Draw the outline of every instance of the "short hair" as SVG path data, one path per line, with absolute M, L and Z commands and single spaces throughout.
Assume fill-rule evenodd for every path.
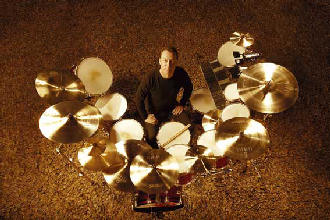
M 162 51 L 167 51 L 173 53 L 177 61 L 178 59 L 178 52 L 176 48 L 172 46 L 170 46 L 162 48 L 160 55 L 161 58 L 162 53 L 164 52 Z

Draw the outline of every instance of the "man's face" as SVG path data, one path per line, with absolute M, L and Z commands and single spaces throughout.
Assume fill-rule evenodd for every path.
M 160 60 L 159 58 L 159 63 L 161 67 L 161 71 L 160 71 L 163 78 L 170 78 L 173 76 L 177 61 L 175 56 L 173 53 L 166 50 L 164 50 L 161 55 Z

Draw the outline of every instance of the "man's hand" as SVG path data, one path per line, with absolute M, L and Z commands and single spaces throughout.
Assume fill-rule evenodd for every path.
M 184 109 L 185 108 L 181 105 L 179 105 L 175 107 L 172 112 L 174 114 L 172 115 L 177 115 L 181 114 Z
M 146 118 L 145 121 L 147 123 L 153 124 L 157 124 L 158 120 L 156 118 L 154 114 L 148 114 L 147 120 Z

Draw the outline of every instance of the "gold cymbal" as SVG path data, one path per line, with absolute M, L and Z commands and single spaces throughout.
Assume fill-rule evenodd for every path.
M 129 168 L 133 160 L 136 155 L 141 154 L 147 151 L 152 149 L 150 145 L 143 141 L 137 140 L 127 140 L 116 143 L 113 147 L 107 147 L 106 151 L 102 155 L 109 164 L 111 160 L 111 165 L 106 168 L 102 170 L 105 180 L 109 185 L 119 190 L 127 192 L 134 192 L 135 188 L 130 178 Z M 112 154 L 114 153 L 107 154 L 107 152 L 115 152 L 118 154 Z
M 174 157 L 167 152 L 162 149 L 154 149 L 142 154 L 136 156 L 133 161 L 130 168 L 130 176 L 131 180 L 137 189 L 147 193 L 152 193 L 163 192 L 171 187 L 176 183 L 179 173 L 179 167 L 178 163 Z
M 259 156 L 265 152 L 266 148 L 270 142 L 268 133 L 265 128 L 262 124 L 252 119 L 240 117 L 236 117 L 228 120 L 222 123 L 217 130 L 215 136 L 216 145 L 217 151 L 219 155 L 226 156 L 233 159 L 242 160 L 246 160 L 253 159 Z
M 122 156 L 116 151 L 115 144 L 110 142 L 110 140 L 105 138 L 103 138 L 98 141 L 94 143 L 87 147 L 79 149 L 78 154 L 78 160 L 83 167 L 88 170 L 96 171 L 100 171 L 108 169 L 114 169 L 119 166 L 123 166 L 125 162 L 125 158 Z
M 248 33 L 245 34 L 237 32 L 234 32 L 230 38 L 230 41 L 234 44 L 238 46 L 245 47 L 245 48 L 250 46 L 253 45 L 254 42 L 254 38 Z
M 59 143 L 75 143 L 80 141 L 85 138 L 89 137 L 95 133 L 98 128 L 102 116 L 96 107 L 92 106 L 76 101 L 65 101 L 54 105 L 48 108 L 41 116 L 39 120 L 39 127 L 43 135 L 50 140 Z
M 283 111 L 287 109 L 293 105 L 296 101 L 298 96 L 298 84 L 294 75 L 290 72 L 284 67 L 271 63 L 259 63 L 249 67 L 243 71 L 239 78 L 237 85 L 240 97 L 248 107 L 256 111 L 263 113 L 278 113 Z
M 85 90 L 83 85 L 81 81 L 74 75 L 70 73 L 61 72 L 53 71 L 48 72 L 40 72 L 35 80 L 35 86 L 38 93 L 40 97 L 41 97 L 49 103 L 51 104 L 55 104 L 62 101 L 68 101 L 77 100 L 82 101 L 85 96 Z
M 222 121 L 221 117 L 222 111 L 223 110 L 216 109 L 214 110 L 212 110 L 205 114 L 204 115 L 202 119 L 202 126 L 204 129 L 204 131 L 208 131 L 210 130 L 217 129 L 217 128 Z

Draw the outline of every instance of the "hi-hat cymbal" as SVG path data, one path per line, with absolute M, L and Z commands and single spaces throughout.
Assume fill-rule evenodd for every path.
M 131 165 L 130 170 L 130 176 L 131 180 L 137 189 L 147 193 L 152 193 L 163 192 L 171 187 L 176 183 L 179 173 L 179 166 L 177 160 L 167 152 L 162 149 L 153 149 L 141 155 L 137 155 L 134 159 Z
M 120 154 L 116 151 L 115 144 L 111 143 L 109 139 L 104 138 L 102 139 L 101 139 L 97 142 L 87 147 L 79 149 L 78 154 L 78 160 L 83 167 L 88 170 L 97 171 L 107 170 L 112 169 L 112 170 L 117 168 L 118 167 L 124 166 L 125 162 L 125 157 Z
M 40 97 L 41 97 L 49 103 L 51 104 L 55 104 L 62 101 L 83 100 L 85 95 L 85 90 L 83 85 L 81 81 L 74 75 L 68 72 L 68 73 L 53 71 L 48 72 L 43 72 L 39 73 L 35 81 L 35 86 L 38 93 Z
M 222 113 L 222 110 L 216 109 L 214 110 L 212 110 L 205 114 L 204 115 L 202 119 L 202 126 L 205 132 L 206 131 L 217 129 L 217 128 L 222 121 L 221 117 Z
M 266 148 L 270 144 L 268 133 L 265 128 L 262 124 L 252 119 L 240 117 L 235 117 L 237 118 L 230 119 L 222 123 L 217 130 L 215 136 L 216 146 L 216 150 L 219 155 L 226 156 L 233 159 L 242 160 L 246 160 L 253 159 L 259 156 L 265 152 Z
M 283 111 L 287 109 L 293 105 L 296 101 L 298 96 L 298 84 L 294 75 L 290 72 L 284 67 L 271 63 L 259 63 L 249 67 L 243 71 L 239 78 L 237 85 L 240 97 L 248 107 L 259 112 L 264 113 L 278 113 Z
M 254 38 L 248 33 L 245 34 L 237 32 L 234 32 L 230 38 L 230 41 L 234 44 L 238 46 L 245 47 L 245 48 L 250 46 L 253 45 L 254 42 Z
M 128 192 L 134 192 L 135 188 L 130 178 L 129 168 L 135 156 L 143 153 L 147 151 L 152 149 L 150 145 L 143 141 L 137 140 L 127 140 L 116 143 L 112 148 L 107 147 L 105 153 L 102 155 L 108 163 L 111 161 L 111 165 L 106 168 L 102 170 L 105 180 L 109 185 L 121 191 Z M 114 154 L 107 154 L 107 152 L 116 152 L 121 156 L 114 159 L 109 157 Z
M 64 101 L 48 108 L 42 115 L 39 120 L 39 127 L 43 135 L 47 138 L 55 142 L 60 143 L 75 143 L 80 141 L 85 138 L 89 137 L 95 133 L 98 128 L 102 116 L 96 107 L 91 106 L 77 101 Z

